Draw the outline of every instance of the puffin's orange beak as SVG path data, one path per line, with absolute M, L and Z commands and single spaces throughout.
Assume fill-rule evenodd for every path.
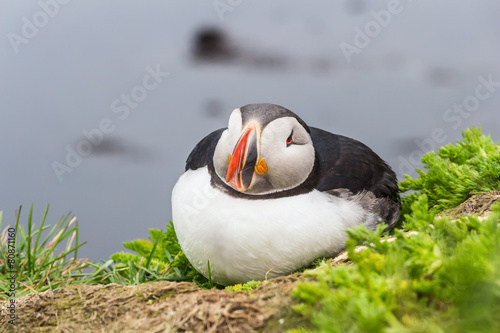
M 243 131 L 229 159 L 229 165 L 226 178 L 226 182 L 233 186 L 235 188 L 240 191 L 245 191 L 250 186 L 256 166 L 260 165 L 259 160 L 259 150 L 258 143 L 260 132 L 258 125 L 254 122 L 251 122 Z M 261 174 L 266 172 L 257 172 Z M 261 167 L 258 171 L 262 171 Z

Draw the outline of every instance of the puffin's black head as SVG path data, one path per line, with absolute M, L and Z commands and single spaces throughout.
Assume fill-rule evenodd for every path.
M 315 153 L 308 126 L 295 114 L 286 108 L 272 104 L 249 104 L 233 111 L 230 117 L 228 127 L 222 134 L 214 152 L 213 162 L 216 173 L 222 181 L 239 191 L 252 195 L 260 195 L 278 192 L 294 188 L 303 183 L 308 177 L 313 169 L 315 160 Z

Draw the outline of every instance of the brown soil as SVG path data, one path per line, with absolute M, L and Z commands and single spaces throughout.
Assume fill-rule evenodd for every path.
M 9 325 L 5 310 L 7 302 L 0 303 L 0 332 L 118 332 L 122 333 L 137 332 L 278 332 L 307 325 L 303 318 L 292 310 L 297 301 L 289 295 L 299 281 L 303 281 L 306 277 L 298 273 L 284 277 L 273 279 L 263 283 L 256 289 L 250 292 L 238 292 L 212 289 L 208 290 L 201 289 L 191 283 L 183 282 L 153 282 L 135 286 L 126 286 L 114 284 L 93 286 L 79 285 L 68 286 L 57 290 L 32 294 L 16 299 L 17 326 Z M 500 199 L 500 191 L 476 194 L 456 208 L 440 213 L 453 219 L 465 214 L 478 214 L 481 218 L 491 213 L 491 206 Z M 332 260 L 332 264 L 350 264 L 344 251 Z
M 471 193 L 473 196 L 458 206 L 454 208 L 444 211 L 439 215 L 443 217 L 448 217 L 452 219 L 456 219 L 464 215 L 472 215 L 476 214 L 482 220 L 491 213 L 491 208 L 500 198 L 500 191 L 490 191 L 492 192 L 476 193 Z
M 116 284 L 92 286 L 74 285 L 57 290 L 27 295 L 16 300 L 17 325 L 15 330 L 3 312 L 0 318 L 0 331 L 5 332 L 152 332 L 281 332 L 291 328 L 301 326 L 302 318 L 291 309 L 296 302 L 290 295 L 301 275 L 294 274 L 289 276 L 271 280 L 250 292 L 238 292 L 212 289 L 204 290 L 191 283 L 183 282 L 179 283 L 166 281 L 146 283 L 138 286 L 125 286 Z M 0 312 L 5 305 L 5 302 L 0 307 Z

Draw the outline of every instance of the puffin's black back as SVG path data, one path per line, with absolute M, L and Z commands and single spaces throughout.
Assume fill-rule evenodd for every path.
M 191 170 L 195 170 L 213 163 L 213 157 L 215 149 L 221 135 L 226 128 L 222 128 L 211 133 L 204 138 L 197 144 L 188 157 L 186 161 L 185 171 Z
M 316 188 L 321 191 L 326 191 L 343 188 L 347 189 L 355 194 L 364 190 L 370 191 L 374 193 L 376 197 L 393 197 L 398 195 L 397 177 L 391 168 L 374 152 L 368 147 L 359 141 L 339 135 L 333 134 L 323 130 L 311 127 L 311 136 L 315 149 L 319 167 L 318 172 L 320 176 L 317 183 Z

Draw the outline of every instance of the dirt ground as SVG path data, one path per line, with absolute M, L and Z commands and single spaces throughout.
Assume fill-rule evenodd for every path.
M 0 318 L 0 331 L 7 332 L 138 332 L 251 332 L 259 331 L 268 332 L 279 332 L 301 325 L 301 319 L 291 308 L 296 302 L 289 295 L 302 275 L 294 274 L 289 276 L 271 280 L 262 284 L 252 292 L 237 292 L 221 290 L 204 290 L 191 283 L 183 282 L 179 283 L 166 281 L 146 283 L 138 286 L 125 286 L 116 284 L 92 286 L 74 285 L 57 290 L 27 295 L 18 299 L 16 304 L 17 326 L 15 330 L 4 314 Z
M 477 214 L 481 220 L 487 217 L 491 212 L 491 208 L 500 198 L 500 191 L 490 191 L 492 192 L 479 193 L 475 194 L 470 198 L 455 208 L 445 211 L 440 214 L 441 216 L 448 217 L 452 219 L 456 219 L 460 216 Z
M 153 282 L 135 286 L 126 286 L 114 284 L 93 286 L 75 285 L 56 290 L 33 294 L 16 299 L 17 323 L 15 327 L 9 324 L 5 309 L 7 302 L 0 303 L 0 332 L 55 332 L 59 333 L 84 332 L 118 332 L 123 333 L 138 332 L 281 332 L 308 324 L 292 310 L 297 301 L 290 297 L 290 293 L 295 287 L 298 281 L 305 279 L 304 275 L 297 273 L 288 276 L 269 280 L 250 292 L 238 292 L 212 289 L 208 290 L 201 289 L 191 283 L 183 282 Z M 491 212 L 490 208 L 500 197 L 500 191 L 477 194 L 458 207 L 440 214 L 453 218 L 465 214 L 477 214 L 482 218 Z M 340 253 L 331 264 L 349 264 L 346 253 Z

